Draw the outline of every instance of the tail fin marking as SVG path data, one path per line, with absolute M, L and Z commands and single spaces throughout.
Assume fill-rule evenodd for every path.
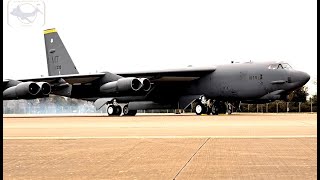
M 75 74 L 79 74 L 78 70 L 76 68 L 68 52 L 65 47 L 56 30 L 55 28 L 51 29 L 44 30 L 44 35 L 46 52 L 48 71 L 48 75 L 51 76 L 60 75 Z

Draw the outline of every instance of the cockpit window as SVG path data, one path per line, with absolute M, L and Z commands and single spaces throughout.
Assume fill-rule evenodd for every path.
M 279 63 L 277 64 L 273 64 L 269 65 L 268 69 L 292 69 L 292 67 L 287 63 Z
M 269 65 L 268 69 L 277 69 L 278 65 L 279 64 L 273 64 Z
M 282 63 L 283 70 L 284 69 L 292 69 L 292 67 L 287 63 Z

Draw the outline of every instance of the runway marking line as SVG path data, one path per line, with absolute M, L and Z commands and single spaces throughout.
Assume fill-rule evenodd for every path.
M 58 139 L 154 139 L 196 139 L 206 138 L 221 139 L 272 139 L 279 138 L 277 139 L 290 138 L 317 138 L 317 135 L 294 135 L 290 136 L 94 136 L 96 137 L 90 136 L 75 136 L 61 137 L 57 136 L 39 137 L 35 136 L 25 137 L 3 137 L 3 140 L 34 140 L 49 139 L 47 140 L 53 139 L 51 140 Z
M 207 138 L 206 140 L 197 150 L 190 158 L 178 172 L 173 179 L 174 180 L 176 180 L 177 177 L 183 170 L 193 158 L 200 150 L 208 141 L 210 138 Z

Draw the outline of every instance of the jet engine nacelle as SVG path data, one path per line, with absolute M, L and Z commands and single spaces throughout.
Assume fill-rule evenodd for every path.
M 45 82 L 38 82 L 37 85 L 39 85 L 40 89 L 41 92 L 43 96 L 48 96 L 51 92 L 51 87 L 49 83 Z
M 142 84 L 142 89 L 145 91 L 149 91 L 151 88 L 151 83 L 149 79 L 145 78 L 141 78 L 139 79 Z
M 40 86 L 37 84 L 33 82 L 22 82 L 14 86 L 10 87 L 3 91 L 3 98 L 6 99 L 24 98 L 32 98 L 32 97 L 37 95 L 40 91 Z
M 135 78 L 131 77 L 133 78 L 122 78 L 116 81 L 109 82 L 104 84 L 100 87 L 100 92 L 105 93 L 111 93 L 122 92 L 126 92 L 135 91 L 133 92 L 140 90 L 143 86 L 142 82 L 139 79 Z

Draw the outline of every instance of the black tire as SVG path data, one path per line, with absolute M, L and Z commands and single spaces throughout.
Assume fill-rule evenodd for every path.
M 114 115 L 119 115 L 117 116 L 121 115 L 122 110 L 121 107 L 122 106 L 115 106 L 115 111 Z
M 195 107 L 195 111 L 197 115 L 199 115 L 203 114 L 206 108 L 204 107 L 205 106 L 199 103 L 197 103 Z
M 206 110 L 206 114 L 209 115 L 211 114 L 211 108 L 207 107 Z
M 228 114 L 232 114 L 232 105 L 231 104 L 227 104 L 226 113 Z
M 135 116 L 137 112 L 137 110 L 130 110 L 128 109 L 128 105 L 125 105 L 123 108 L 123 115 L 126 116 Z
M 227 110 L 225 103 L 221 101 L 219 105 L 219 113 L 226 114 Z
M 113 105 L 109 105 L 107 108 L 107 112 L 109 116 L 111 116 L 115 114 L 115 106 Z
M 123 114 L 124 116 L 128 115 L 129 112 L 128 105 L 125 105 L 123 108 Z
M 217 106 L 213 105 L 211 109 L 212 116 L 213 115 L 218 115 L 219 110 Z

